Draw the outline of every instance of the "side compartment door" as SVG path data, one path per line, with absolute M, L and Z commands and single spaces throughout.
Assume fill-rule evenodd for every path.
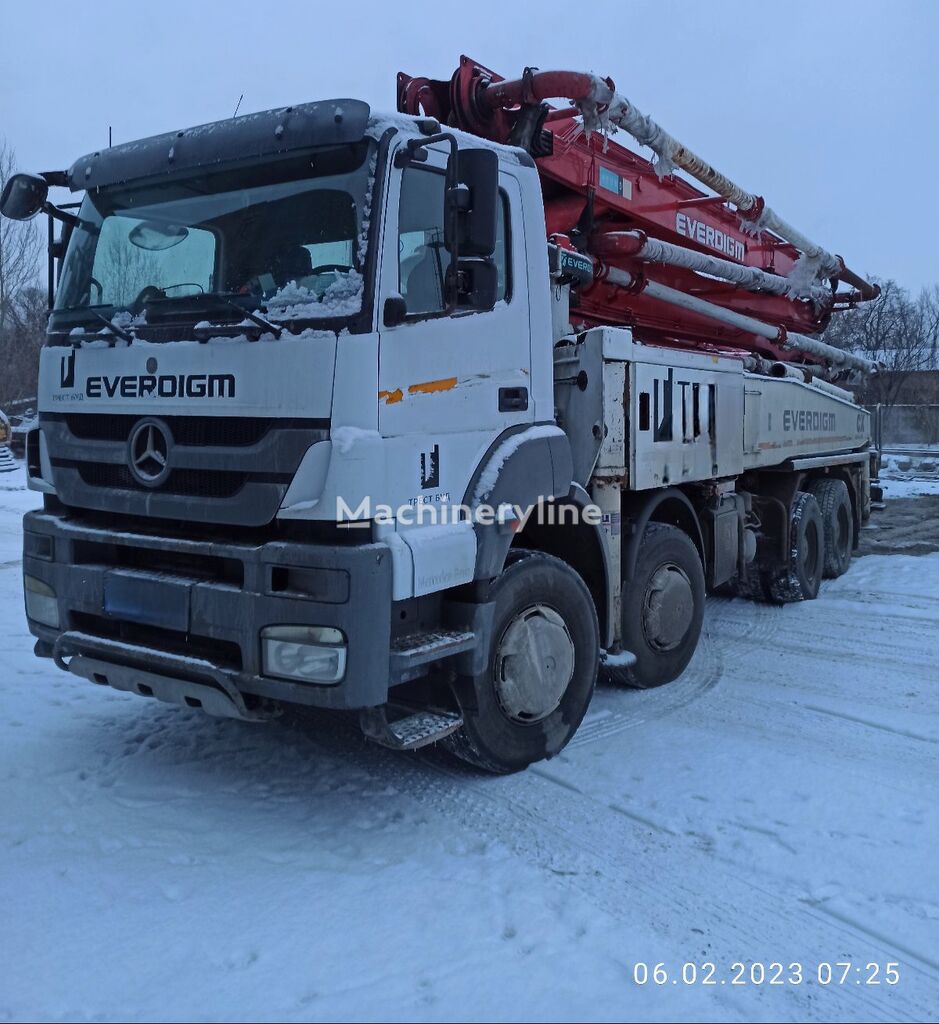
M 740 474 L 743 469 L 743 381 L 740 373 L 678 364 L 635 362 L 630 373 L 631 490 L 639 490 Z

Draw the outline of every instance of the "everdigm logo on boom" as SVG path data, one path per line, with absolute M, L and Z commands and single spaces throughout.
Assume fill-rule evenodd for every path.
M 835 413 L 803 409 L 796 410 L 787 408 L 783 414 L 783 430 L 787 432 L 793 431 L 800 432 L 810 431 L 815 432 L 828 432 L 835 431 L 837 427 Z

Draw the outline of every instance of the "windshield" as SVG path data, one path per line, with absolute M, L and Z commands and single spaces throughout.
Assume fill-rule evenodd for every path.
M 361 311 L 371 179 L 369 141 L 351 145 L 314 150 L 273 163 L 130 187 L 104 189 L 86 195 L 68 247 L 55 304 L 56 313 L 81 315 L 56 318 L 74 323 L 93 322 L 97 316 L 129 315 L 139 324 L 221 317 L 232 319 L 231 302 L 248 310 L 262 310 L 273 320 L 348 317 Z

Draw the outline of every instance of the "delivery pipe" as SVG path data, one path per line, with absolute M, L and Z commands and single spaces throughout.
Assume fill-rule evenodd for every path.
M 627 255 L 645 261 L 679 267 L 704 273 L 737 284 L 750 291 L 790 297 L 809 298 L 818 306 L 830 304 L 833 294 L 831 289 L 819 284 L 798 285 L 786 277 L 698 252 L 688 248 L 648 237 L 644 232 L 638 230 L 598 233 L 591 239 L 591 247 L 599 256 Z
M 852 400 L 851 393 L 840 387 L 828 381 L 820 380 L 812 372 L 812 368 L 805 366 L 797 366 L 778 361 L 771 362 L 768 369 L 769 375 L 778 378 L 786 378 L 797 379 L 804 383 L 808 383 L 829 394 L 843 399 Z
M 833 365 L 869 373 L 877 372 L 876 364 L 802 334 L 786 332 L 785 328 L 772 326 L 749 316 L 725 308 L 651 280 L 644 280 L 616 267 L 601 266 L 596 279 L 620 287 L 639 291 L 648 296 L 734 328 L 766 339 L 787 349 L 802 351 Z
M 747 191 L 687 147 L 680 143 L 652 119 L 615 91 L 613 81 L 583 72 L 526 70 L 521 78 L 494 83 L 481 78 L 476 96 L 481 105 L 489 110 L 561 97 L 571 100 L 580 109 L 586 131 L 602 129 L 608 124 L 621 128 L 655 152 L 657 173 L 663 176 L 677 166 L 736 207 L 743 221 L 755 232 L 769 230 L 795 246 L 803 253 L 813 276 L 843 278 L 862 293 L 865 299 L 874 299 L 879 293 L 879 287 L 868 282 L 846 267 L 843 260 L 813 241 L 766 206 L 763 198 Z
M 817 389 L 838 398 L 849 401 L 854 400 L 850 392 L 828 381 L 821 379 L 817 376 L 818 367 L 813 367 L 767 360 L 759 356 L 751 355 L 744 359 L 744 368 L 749 372 L 781 379 L 791 379 L 801 383 L 810 384 Z

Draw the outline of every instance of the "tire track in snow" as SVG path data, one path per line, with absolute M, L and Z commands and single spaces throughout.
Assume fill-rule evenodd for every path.
M 674 858 L 668 856 L 664 869 L 661 859 L 657 860 L 654 886 L 644 888 L 653 901 L 661 906 L 665 892 L 685 895 L 684 920 L 706 908 L 708 920 L 727 920 L 726 907 L 761 906 L 764 919 L 783 924 L 782 935 L 806 935 L 806 916 L 814 919 L 816 961 L 843 947 L 831 932 L 830 923 L 819 917 L 818 911 L 839 922 L 842 942 L 846 934 L 855 941 L 874 940 L 886 955 L 899 951 L 932 968 L 932 960 L 924 953 L 902 947 L 887 936 L 870 930 L 820 904 L 806 903 L 808 914 L 792 907 L 787 900 L 740 876 L 737 872 L 719 867 L 708 857 L 708 871 L 724 876 L 721 881 L 742 895 L 742 901 L 733 897 L 717 902 L 688 887 L 688 874 L 671 868 Z M 568 797 L 563 797 L 564 806 L 559 808 L 557 792 L 544 794 L 539 802 L 541 824 L 547 832 L 562 827 L 572 845 L 602 856 L 608 868 L 621 873 L 623 864 L 609 854 L 611 849 L 622 850 L 626 840 L 622 828 L 610 827 L 610 823 L 599 824 L 604 809 L 612 810 L 668 836 L 683 839 L 666 826 L 621 807 L 614 802 L 596 798 L 565 779 L 555 776 L 550 769 L 535 767 L 535 773 L 543 780 L 578 798 L 576 816 Z M 756 951 L 765 937 L 761 931 L 757 936 L 753 954 L 741 953 L 754 938 L 735 915 L 730 918 L 730 936 L 710 935 L 715 944 L 722 938 L 730 938 L 730 945 L 741 959 L 761 959 Z M 870 993 L 861 993 L 861 1002 L 869 1007 L 869 1012 L 885 1012 L 880 1001 L 862 998 Z M 924 974 L 939 996 L 939 972 L 927 970 Z M 665 916 L 675 921 L 673 914 L 682 913 L 682 905 L 674 905 Z M 914 1021 L 922 1008 L 912 1007 L 906 1011 Z M 799 959 L 809 963 L 813 958 L 800 949 Z M 598 905 L 610 909 L 601 895 Z M 819 933 L 830 933 L 819 942 Z M 635 878 L 627 889 L 635 887 Z M 867 955 L 869 948 L 865 948 L 861 955 Z M 611 879 L 607 874 L 604 885 Z
M 391 793 L 428 810 L 472 838 L 482 837 L 550 876 L 552 886 L 619 922 L 626 934 L 641 919 L 656 935 L 675 962 L 710 960 L 724 967 L 739 959 L 787 959 L 810 963 L 877 955 L 896 960 L 895 950 L 819 909 L 762 888 L 694 848 L 695 836 L 676 836 L 668 826 L 593 795 L 558 774 L 553 764 L 513 777 L 481 777 L 434 751 L 408 756 L 365 744 L 351 719 L 319 713 L 241 735 L 240 724 L 181 719 L 185 712 L 168 709 L 109 722 L 107 742 L 94 744 L 100 767 L 86 766 L 99 783 L 95 793 L 84 792 L 78 802 L 106 799 L 124 807 L 121 789 L 127 765 L 145 754 L 152 760 L 171 759 L 174 764 L 202 764 L 213 776 L 222 773 L 232 782 L 223 791 L 250 801 L 301 800 L 307 784 L 322 773 L 322 765 L 345 765 L 358 791 Z M 732 1007 L 738 1012 L 741 1006 L 786 1019 L 922 1020 L 924 1002 L 905 992 L 833 991 L 813 986 L 777 992 L 771 1004 L 769 990 L 734 990 Z M 172 799 L 178 815 L 197 814 L 205 799 L 204 785 L 196 783 L 186 791 L 158 796 Z M 718 881 L 718 891 L 700 891 L 694 886 L 702 878 Z M 652 952 L 644 950 L 635 959 L 648 959 Z
M 920 742 L 935 744 L 939 743 L 937 738 L 916 733 L 912 731 L 894 728 L 884 723 L 874 721 L 859 716 L 817 706 L 812 704 L 802 703 L 801 707 L 818 714 L 839 718 L 852 723 L 880 730 L 902 738 L 910 739 Z
M 685 847 L 678 856 L 668 847 L 684 840 L 661 823 L 647 820 L 618 805 L 599 800 L 544 767 L 518 776 L 482 779 L 435 750 L 411 757 L 374 747 L 357 764 L 376 782 L 431 808 L 467 832 L 508 848 L 514 855 L 552 875 L 555 885 L 569 890 L 628 927 L 640 916 L 676 949 L 676 961 L 708 959 L 725 966 L 738 959 L 781 959 L 796 935 L 800 947 L 784 955 L 807 964 L 839 958 L 857 961 L 871 954 L 873 937 L 808 905 L 767 890 L 707 858 L 706 872 L 688 871 L 686 855 L 705 856 Z M 792 1019 L 841 1019 L 849 1002 L 853 1018 L 875 1020 L 922 1019 L 923 1006 L 895 989 L 878 1001 L 870 991 L 810 986 L 787 991 L 799 1006 Z M 323 736 L 317 729 L 313 742 L 335 756 L 348 751 L 355 732 L 349 725 Z M 719 898 L 693 888 L 694 879 L 718 873 L 723 888 Z M 656 855 L 651 878 L 629 869 L 647 863 L 651 853 Z M 878 952 L 886 959 L 896 956 L 897 949 L 883 944 Z M 939 978 L 929 972 L 935 999 L 939 999 Z M 658 833 L 650 839 L 635 828 L 637 824 Z M 748 994 L 759 1001 L 763 994 L 751 990 Z
M 679 678 L 663 687 L 645 691 L 606 686 L 597 690 L 591 707 L 569 746 L 574 749 L 618 734 L 670 714 L 701 698 L 720 683 L 729 656 L 745 645 L 767 645 L 778 633 L 781 623 L 780 608 L 750 601 L 711 598 L 708 603 L 699 647 L 687 669 Z
M 676 862 L 672 830 L 615 804 L 599 801 L 546 768 L 507 778 L 481 778 L 435 750 L 421 755 L 402 755 L 363 742 L 358 731 L 349 719 L 315 714 L 311 722 L 304 715 L 290 732 L 288 763 L 283 763 L 283 738 L 271 733 L 252 746 L 252 762 L 260 769 L 267 760 L 264 750 L 269 744 L 281 757 L 271 761 L 297 783 L 317 769 L 317 753 L 354 769 L 358 786 L 376 786 L 432 810 L 468 834 L 497 844 L 550 875 L 554 886 L 570 892 L 627 927 L 641 917 L 678 951 L 675 958 L 728 964 L 739 958 L 760 959 L 759 950 L 767 949 L 778 959 L 790 936 L 800 936 L 800 949 L 789 957 L 806 963 L 816 961 L 870 955 L 870 937 L 804 903 L 797 905 L 720 867 L 722 890 L 717 898 L 689 887 L 689 880 L 704 875 L 671 864 Z M 870 991 L 839 991 L 837 1004 L 830 990 L 809 987 L 787 994 L 799 1004 L 791 1019 L 839 1019 L 847 1002 L 856 1003 L 855 1018 L 877 1020 L 922 1019 L 922 1008 L 896 992 L 886 993 L 890 1001 L 878 1002 Z M 123 759 L 140 754 L 139 742 L 149 731 L 138 729 L 123 753 L 109 759 L 111 769 L 119 776 Z M 207 751 L 193 734 L 182 746 L 203 762 Z M 652 879 L 629 871 L 630 866 L 646 864 L 652 854 L 656 865 Z M 230 749 L 207 758 L 213 765 L 230 764 Z M 716 863 L 708 858 L 706 872 L 714 874 Z M 203 797 L 193 792 L 188 802 L 198 804 Z M 811 952 L 802 936 L 812 934 Z M 658 833 L 651 838 L 634 825 Z M 762 994 L 750 991 L 747 995 L 761 1001 Z M 705 926 L 692 934 L 696 921 Z
M 870 954 L 871 937 L 845 923 L 835 923 L 807 905 L 797 904 L 707 860 L 707 874 L 721 876 L 721 899 L 688 886 L 699 874 L 687 871 L 687 846 L 676 858 L 668 848 L 676 845 L 670 829 L 614 804 L 599 800 L 545 768 L 492 786 L 470 780 L 462 770 L 431 761 L 431 766 L 450 784 L 434 795 L 433 804 L 474 831 L 486 827 L 484 822 L 511 818 L 509 828 L 489 829 L 490 838 L 505 845 L 507 832 L 513 837 L 509 847 L 519 856 L 557 874 L 558 854 L 566 855 L 562 864 L 588 864 L 589 870 L 563 876 L 567 885 L 588 898 L 597 908 L 627 924 L 639 915 L 654 925 L 668 922 L 660 931 L 684 951 L 677 956 L 699 961 L 702 941 L 708 942 L 707 958 L 725 966 L 737 959 L 775 959 L 795 935 L 799 937 L 799 951 L 788 956 L 808 964 L 832 958 L 832 949 L 856 961 Z M 826 990 L 812 988 L 795 994 L 807 1016 L 819 1014 L 820 1004 L 836 998 L 830 1010 L 821 1010 L 821 1019 L 832 1019 L 842 1014 L 844 1001 L 856 1002 L 858 1016 L 887 1020 L 905 1016 L 915 1021 L 923 1009 L 890 992 L 889 1005 L 868 993 L 851 990 L 834 996 Z M 656 853 L 654 878 L 629 873 L 629 866 L 648 863 L 650 851 Z M 662 838 L 646 841 L 634 826 L 637 822 L 657 831 Z M 472 792 L 474 813 L 467 822 L 467 785 Z M 478 805 L 482 798 L 502 813 L 493 816 Z M 677 921 L 687 924 L 686 935 L 669 934 Z M 691 934 L 692 925 L 702 925 L 703 939 Z M 939 977 L 928 975 L 939 998 Z M 882 945 L 884 957 L 896 950 Z M 619 821 L 604 813 L 613 810 Z
M 921 952 L 901 944 L 878 929 L 873 929 L 851 917 L 820 902 L 812 903 L 822 913 L 860 933 L 868 935 L 878 943 L 884 943 L 908 957 L 919 962 L 926 970 L 927 975 L 934 978 L 939 972 L 939 960 L 932 956 L 928 956 Z
M 568 747 L 574 748 L 612 737 L 628 729 L 642 725 L 672 713 L 701 697 L 719 683 L 723 670 L 723 662 L 720 652 L 708 633 L 702 632 L 701 642 L 689 666 L 679 678 L 664 687 L 646 691 L 612 686 L 598 688 L 585 718 Z

